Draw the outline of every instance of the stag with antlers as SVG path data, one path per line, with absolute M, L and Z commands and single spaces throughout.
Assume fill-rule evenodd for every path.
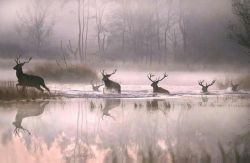
M 204 80 L 202 81 L 198 81 L 198 84 L 202 87 L 202 91 L 203 93 L 207 93 L 208 91 L 208 87 L 212 86 L 215 82 L 215 80 L 214 80 L 209 84 L 206 83 L 204 86 L 203 82 L 204 84 Z
M 104 83 L 106 89 L 110 91 L 110 90 L 114 90 L 118 92 L 120 95 L 121 91 L 121 87 L 120 84 L 109 79 L 109 77 L 110 77 L 114 74 L 115 74 L 117 70 L 116 69 L 110 74 L 105 73 L 105 72 L 103 69 L 101 72 L 103 78 L 102 79 Z
M 231 88 L 233 92 L 237 92 L 240 84 L 234 84 L 231 80 Z
M 100 87 L 104 85 L 104 84 L 97 85 L 97 83 L 95 84 L 94 85 L 93 81 L 92 79 L 91 83 L 93 91 L 94 91 L 98 92 Z
M 29 63 L 31 61 L 32 57 L 30 57 L 28 61 L 22 62 L 19 60 L 21 56 L 20 56 L 15 59 L 16 64 L 14 68 L 13 66 L 13 69 L 16 70 L 16 75 L 18 79 L 18 83 L 16 85 L 17 90 L 18 90 L 18 86 L 22 86 L 24 91 L 26 87 L 34 87 L 42 92 L 44 91 L 41 87 L 41 86 L 47 90 L 50 94 L 50 91 L 48 87 L 46 86 L 44 81 L 43 78 L 42 78 L 38 76 L 30 75 L 23 73 L 22 67 L 27 63 Z
M 154 80 L 151 78 L 155 76 L 151 74 L 150 74 L 147 76 L 150 81 L 152 82 L 151 86 L 153 87 L 153 92 L 156 93 L 162 93 L 169 94 L 169 91 L 163 88 L 158 86 L 158 83 L 164 79 L 168 76 L 165 72 L 162 78 L 158 77 L 160 78 Z

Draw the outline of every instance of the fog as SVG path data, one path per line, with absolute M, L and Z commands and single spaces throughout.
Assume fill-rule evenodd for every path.
M 249 67 L 250 55 L 250 0 L 102 0 L 0 0 L 0 141 L 0 162 L 10 163 L 23 162 L 92 162 L 101 163 L 122 162 L 153 163 L 171 162 L 176 163 L 199 162 L 216 163 L 220 162 L 241 163 L 249 162 L 250 158 L 250 109 L 250 71 Z
M 55 0 L 51 1 L 45 0 L 41 1 L 33 0 L 0 0 L 0 56 L 6 58 L 13 57 L 19 54 L 26 56 L 34 56 L 38 58 L 58 58 L 63 55 L 70 60 L 77 60 L 83 63 L 106 61 L 132 61 L 141 62 L 148 64 L 158 63 L 163 64 L 167 62 L 178 63 L 215 64 L 232 64 L 239 65 L 246 64 L 250 57 L 244 56 L 244 48 L 240 47 L 235 41 L 228 39 L 228 26 L 233 22 L 238 22 L 232 11 L 232 5 L 230 0 L 221 0 L 216 2 L 208 0 L 138 0 L 134 1 L 128 0 L 97 0 L 93 1 L 89 0 Z

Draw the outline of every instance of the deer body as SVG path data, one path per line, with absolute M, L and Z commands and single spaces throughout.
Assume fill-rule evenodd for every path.
M 114 70 L 114 72 L 110 74 L 105 73 L 104 70 L 101 72 L 103 77 L 102 79 L 104 83 L 106 89 L 109 90 L 114 90 L 118 92 L 120 95 L 121 91 L 121 87 L 120 84 L 109 79 L 109 77 L 115 73 L 116 73 L 116 70 Z
M 169 94 L 171 93 L 167 90 L 163 88 L 158 86 L 159 81 L 161 81 L 168 76 L 165 72 L 164 75 L 161 79 L 157 78 L 159 79 L 154 80 L 151 78 L 155 75 L 150 74 L 148 75 L 148 79 L 152 82 L 151 86 L 153 87 L 153 93 L 158 93 Z
M 153 87 L 152 85 L 151 85 L 153 88 L 153 92 L 156 93 L 163 93 L 168 94 L 171 93 L 167 90 L 161 87 L 158 87 L 157 85 Z
M 105 105 L 102 111 L 102 120 L 104 116 L 108 116 L 114 118 L 112 119 L 116 119 L 108 112 L 113 109 L 114 109 L 114 108 L 119 106 L 121 102 L 121 100 L 119 99 L 105 99 Z
M 22 120 L 25 118 L 30 117 L 37 116 L 41 115 L 44 111 L 45 106 L 50 102 L 44 102 L 42 103 L 38 102 L 40 103 L 34 102 L 36 103 L 30 103 L 30 108 L 19 108 L 16 115 L 15 120 L 12 124 L 16 127 L 15 128 L 14 133 L 19 136 L 19 129 L 21 129 L 26 132 L 30 135 L 30 134 L 29 130 L 25 129 L 22 125 Z
M 118 85 L 118 83 L 108 79 L 109 80 L 105 80 L 104 83 L 105 86 L 107 90 L 115 90 L 119 93 L 121 93 L 121 87 L 119 83 Z
M 25 87 L 34 87 L 43 92 L 44 90 L 40 87 L 42 86 L 44 88 L 50 93 L 50 91 L 48 87 L 46 86 L 44 81 L 43 78 L 42 78 L 38 76 L 31 75 L 23 73 L 22 67 L 24 64 L 29 62 L 32 58 L 30 58 L 28 62 L 19 63 L 21 62 L 17 59 L 16 60 L 17 65 L 12 69 L 16 70 L 16 75 L 18 79 L 18 82 L 16 86 L 18 87 L 19 86 L 23 86 L 23 89 L 25 89 Z

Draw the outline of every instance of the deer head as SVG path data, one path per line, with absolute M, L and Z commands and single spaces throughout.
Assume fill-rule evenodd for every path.
M 14 70 L 18 70 L 23 68 L 21 67 L 25 64 L 30 62 L 32 58 L 33 57 L 28 58 L 30 59 L 24 62 L 20 62 L 20 59 L 21 55 L 18 56 L 18 58 L 17 56 L 15 60 L 16 64 L 13 68 Z
M 215 80 L 214 80 L 209 84 L 206 83 L 204 86 L 203 82 L 204 84 L 204 80 L 200 81 L 198 81 L 198 83 L 201 87 L 202 85 L 202 91 L 204 92 L 208 92 L 208 87 L 212 86 L 215 82 Z
M 109 74 L 105 73 L 105 70 L 102 70 L 101 73 L 103 78 L 101 79 L 105 82 L 108 81 L 110 76 L 111 76 L 116 73 L 117 70 L 116 69 L 111 73 Z
M 152 77 L 156 76 L 150 73 L 148 76 L 148 79 L 153 83 L 151 85 L 154 89 L 154 87 L 158 87 L 158 83 L 168 76 L 165 72 L 162 78 L 158 77 L 157 79 L 153 80 Z
M 231 81 L 232 92 L 233 91 L 238 91 L 238 88 L 240 84 L 235 84 Z

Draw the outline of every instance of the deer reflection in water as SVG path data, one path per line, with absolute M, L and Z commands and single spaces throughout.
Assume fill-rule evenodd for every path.
M 45 106 L 50 102 L 47 101 L 45 102 L 31 102 L 26 105 L 23 107 L 18 108 L 17 113 L 15 119 L 16 120 L 12 123 L 15 127 L 14 131 L 15 135 L 20 136 L 19 133 L 19 131 L 20 129 L 26 132 L 30 135 L 31 135 L 30 131 L 22 126 L 22 120 L 25 118 L 30 117 L 37 116 L 41 115 L 44 111 Z
M 147 111 L 162 111 L 165 116 L 170 109 L 171 107 L 171 105 L 168 101 L 161 99 L 154 99 L 150 101 L 145 102 L 147 103 L 146 104 Z
M 105 99 L 104 104 L 104 108 L 102 110 L 102 120 L 104 116 L 108 116 L 114 119 L 116 119 L 108 112 L 113 109 L 114 109 L 114 108 L 119 106 L 121 104 L 121 100 L 119 99 Z

